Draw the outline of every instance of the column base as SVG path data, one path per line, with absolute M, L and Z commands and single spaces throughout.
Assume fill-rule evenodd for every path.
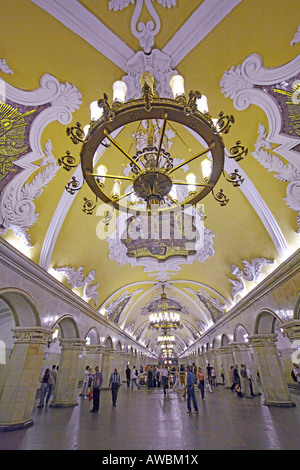
M 78 402 L 76 401 L 74 402 L 68 402 L 70 403 L 63 402 L 51 403 L 49 406 L 52 408 L 65 408 L 78 406 Z
M 296 407 L 296 404 L 293 402 L 275 402 L 265 401 L 264 400 L 263 405 L 270 407 L 283 407 L 285 408 Z
M 21 422 L 12 423 L 2 424 L 0 422 L 0 432 L 7 432 L 20 430 L 25 429 L 32 426 L 34 423 L 33 419 L 31 419 Z

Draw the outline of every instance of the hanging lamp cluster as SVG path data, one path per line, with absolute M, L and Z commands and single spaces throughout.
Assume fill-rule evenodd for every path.
M 186 206 L 195 205 L 210 193 L 223 207 L 229 201 L 222 189 L 215 191 L 215 186 L 222 174 L 235 187 L 239 186 L 243 181 L 237 170 L 227 176 L 224 171 L 224 144 L 221 134 L 227 134 L 235 120 L 232 115 L 226 116 L 222 111 L 215 120 L 209 114 L 206 97 L 197 91 L 191 91 L 187 98 L 185 94 L 183 77 L 175 74 L 170 83 L 174 98 L 160 98 L 155 89 L 155 80 L 149 72 L 145 72 L 140 76 L 141 98 L 126 101 L 126 84 L 120 80 L 113 84 L 113 101 L 111 107 L 106 94 L 99 100 L 91 103 L 91 122 L 82 129 L 81 124 L 77 122 L 75 126 L 68 128 L 67 133 L 75 145 L 81 143 L 80 159 L 84 180 L 98 199 L 118 210 L 125 211 L 133 214 L 150 211 L 153 205 L 160 210 L 170 210 L 182 209 Z M 198 138 L 200 150 L 195 154 L 183 160 L 180 155 L 171 156 L 166 137 L 167 127 L 178 124 L 192 131 Z M 133 153 L 128 151 L 112 136 L 122 128 L 135 122 L 137 127 L 134 137 Z M 58 162 L 69 172 L 79 164 L 68 150 L 65 155 Z M 239 141 L 231 149 L 229 157 L 239 161 L 248 153 Z M 103 158 L 98 159 L 101 146 L 115 148 L 116 152 L 110 162 L 104 162 Z M 81 188 L 74 178 L 66 185 L 66 190 L 73 194 Z M 196 171 L 188 173 L 184 179 L 182 175 L 182 167 L 196 162 Z M 125 165 L 116 161 L 119 157 L 125 159 L 128 165 L 127 173 L 120 174 Z M 175 158 L 180 159 L 180 163 L 174 164 Z

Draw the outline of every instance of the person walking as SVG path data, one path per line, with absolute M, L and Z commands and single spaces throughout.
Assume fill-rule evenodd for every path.
M 112 402 L 112 406 L 116 407 L 118 391 L 121 384 L 120 378 L 120 374 L 118 373 L 117 368 L 115 368 L 113 373 L 112 373 L 109 381 L 109 385 L 111 388 Z
M 220 374 L 222 379 L 222 383 L 224 386 L 225 382 L 225 374 L 224 367 L 225 366 L 221 365 L 221 369 Z
M 230 388 L 232 392 L 234 391 L 236 384 L 234 370 L 234 366 L 231 366 L 230 369 L 230 376 L 232 384 Z
M 173 391 L 176 391 L 178 386 L 180 388 L 181 388 L 180 385 L 180 379 L 179 368 L 177 367 L 175 371 L 175 380 L 173 388 Z
M 126 372 L 127 388 L 130 388 L 131 370 L 131 368 L 130 370 L 129 365 L 127 365 Z
M 198 407 L 197 402 L 194 391 L 194 387 L 195 381 L 193 373 L 192 373 L 190 368 L 188 365 L 187 370 L 186 384 L 187 388 L 187 413 L 191 413 L 191 401 L 192 401 L 194 409 L 194 413 L 198 414 Z
M 93 406 L 92 410 L 89 411 L 95 413 L 99 412 L 100 398 L 100 394 L 101 388 L 103 384 L 103 376 L 101 372 L 99 370 L 99 366 L 95 366 L 95 371 L 92 382 L 93 396 Z
M 134 384 L 139 390 L 139 386 L 137 382 L 138 376 L 139 375 L 137 370 L 134 365 L 132 376 L 132 387 L 131 387 L 133 390 L 134 386 L 133 388 Z
M 39 405 L 36 407 L 40 408 L 44 407 L 44 402 L 48 386 L 48 382 L 50 377 L 50 372 L 49 368 L 47 368 L 41 380 L 40 399 Z
M 51 370 L 50 371 L 50 375 L 46 392 L 46 405 L 47 405 L 50 399 L 51 395 L 56 383 L 57 375 L 56 367 L 57 366 L 53 365 Z
M 245 396 L 247 398 L 251 398 L 250 392 L 250 388 L 249 379 L 248 381 L 246 366 L 243 364 L 241 364 L 240 374 L 241 378 L 241 389 L 243 396 Z
M 160 374 L 160 379 L 162 383 L 164 394 L 165 395 L 166 395 L 168 388 L 168 372 L 167 368 L 163 365 Z
M 152 366 L 149 366 L 148 370 L 147 371 L 147 381 L 148 389 L 152 389 L 153 387 L 153 371 Z
M 204 375 L 202 371 L 201 367 L 198 367 L 198 379 L 199 383 L 198 384 L 198 388 L 200 389 L 202 400 L 205 400 L 205 380 Z

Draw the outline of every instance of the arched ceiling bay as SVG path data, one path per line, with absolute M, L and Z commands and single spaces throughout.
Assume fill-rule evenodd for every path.
M 291 84 L 300 79 L 298 1 L 262 0 L 79 0 L 2 0 L 1 5 L 1 80 L 3 101 L 27 112 L 25 102 L 29 92 L 36 114 L 28 124 L 27 149 L 15 157 L 13 165 L 4 169 L 5 152 L 1 152 L 1 236 L 84 298 L 103 315 L 140 341 L 153 352 L 159 354 L 158 333 L 149 330 L 147 322 L 152 303 L 159 298 L 164 283 L 168 298 L 182 308 L 183 329 L 175 331 L 177 355 L 181 353 L 259 282 L 299 247 L 299 192 L 296 183 L 299 179 L 299 131 L 283 97 L 281 102 L 273 89 L 280 88 L 283 93 L 291 90 Z M 57 163 L 68 151 L 79 162 L 80 145 L 74 145 L 66 133 L 67 127 L 80 122 L 82 126 L 90 122 L 89 104 L 106 94 L 112 100 L 112 84 L 123 77 L 129 81 L 146 69 L 151 70 L 160 85 L 166 88 L 171 73 L 179 73 L 184 77 L 186 93 L 197 89 L 207 96 L 210 114 L 216 118 L 220 111 L 234 115 L 236 121 L 224 139 L 226 149 L 225 170 L 227 175 L 237 169 L 245 181 L 236 189 L 224 179 L 216 186 L 223 189 L 230 202 L 223 208 L 210 194 L 202 201 L 205 218 L 204 245 L 195 253 L 178 252 L 164 259 L 151 256 L 127 256 L 118 241 L 111 239 L 121 214 L 116 212 L 107 233 L 103 232 L 103 215 L 95 211 L 89 216 L 83 211 L 85 199 L 93 201 L 96 197 L 85 183 L 77 193 L 69 194 L 65 189 L 73 176 L 83 183 L 80 165 L 67 172 Z M 172 156 L 183 159 L 197 152 L 202 143 L 186 128 L 172 138 Z M 155 27 L 146 44 L 141 36 L 137 23 L 152 20 Z M 230 158 L 230 150 L 238 141 L 249 151 L 238 163 Z M 133 129 L 128 127 L 115 136 L 126 147 Z M 101 148 L 100 161 L 115 159 L 115 150 Z M 116 172 L 124 171 L 126 162 L 116 159 Z M 61 84 L 60 94 L 47 101 L 57 84 Z M 244 105 L 238 100 L 243 92 Z M 31 92 L 40 89 L 40 94 Z

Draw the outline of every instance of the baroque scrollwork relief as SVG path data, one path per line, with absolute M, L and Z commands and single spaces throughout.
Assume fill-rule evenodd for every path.
M 243 259 L 244 268 L 244 272 L 237 266 L 232 264 L 230 267 L 231 270 L 236 279 L 228 279 L 233 285 L 232 292 L 232 296 L 235 301 L 238 294 L 242 294 L 246 286 L 244 280 L 249 281 L 258 282 L 261 272 L 263 265 L 269 265 L 274 264 L 274 260 L 270 260 L 265 258 L 256 258 L 249 262 Z
M 84 267 L 79 267 L 78 269 L 66 267 L 62 267 L 60 268 L 55 268 L 54 270 L 59 273 L 62 273 L 67 279 L 68 283 L 72 289 L 83 288 L 83 292 L 84 296 L 87 300 L 94 299 L 95 306 L 97 305 L 98 299 L 98 291 L 99 283 L 93 284 L 92 283 L 94 280 L 97 272 L 93 270 L 88 273 L 86 277 L 84 277 L 83 272 Z
M 0 200 L 0 235 L 5 234 L 7 230 L 12 229 L 15 235 L 19 237 L 28 247 L 32 246 L 28 230 L 38 219 L 39 214 L 35 212 L 34 200 L 40 195 L 49 182 L 53 179 L 59 168 L 52 154 L 52 143 L 48 140 L 43 151 L 40 144 L 43 131 L 48 124 L 55 120 L 64 125 L 72 121 L 72 113 L 81 105 L 81 94 L 74 86 L 68 83 L 62 84 L 53 76 L 46 74 L 41 79 L 39 88 L 29 92 L 17 89 L 1 80 L 1 97 L 3 112 L 7 114 L 1 117 L 1 127 L 0 138 L 5 144 L 6 152 L 10 147 L 7 143 L 13 140 L 19 145 L 12 145 L 19 150 L 13 154 L 13 160 L 10 165 L 1 166 L 2 182 Z
M 122 10 L 128 7 L 130 3 L 136 5 L 131 20 L 131 30 L 133 34 L 138 40 L 145 53 L 149 53 L 154 45 L 154 38 L 160 30 L 161 24 L 160 19 L 153 5 L 153 0 L 109 0 L 109 8 L 114 11 Z M 145 23 L 139 21 L 144 5 L 148 11 L 152 19 Z M 164 7 L 170 8 L 176 5 L 177 0 L 157 0 L 158 3 Z

